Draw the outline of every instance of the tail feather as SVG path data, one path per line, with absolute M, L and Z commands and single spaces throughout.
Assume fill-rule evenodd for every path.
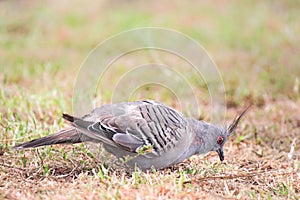
M 63 113 L 63 118 L 70 122 L 74 122 L 75 121 L 80 119 L 78 118 L 73 116 L 65 113 Z
M 51 145 L 53 144 L 74 143 L 78 143 L 83 142 L 82 138 L 82 134 L 78 132 L 75 128 L 70 128 L 72 129 L 67 129 L 51 135 L 37 139 L 27 142 L 14 146 L 13 148 L 17 150 L 20 150 L 28 148 L 33 148 L 41 146 Z

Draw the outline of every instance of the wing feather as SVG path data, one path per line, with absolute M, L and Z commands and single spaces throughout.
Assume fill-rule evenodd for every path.
M 125 151 L 136 152 L 144 146 L 153 146 L 153 155 L 160 155 L 165 152 L 174 147 L 181 141 L 182 135 L 186 133 L 187 125 L 186 119 L 178 112 L 162 104 L 151 101 L 143 101 L 141 102 L 135 102 L 106 105 L 100 107 L 96 109 L 90 114 L 80 119 L 75 118 L 73 124 L 79 131 L 94 139 L 99 140 L 111 146 L 120 148 L 121 146 Z

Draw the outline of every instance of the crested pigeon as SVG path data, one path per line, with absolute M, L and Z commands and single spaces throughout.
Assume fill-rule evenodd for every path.
M 72 123 L 72 127 L 58 132 L 54 134 L 17 145 L 13 147 L 17 150 L 55 144 L 70 143 L 79 143 L 87 141 L 97 143 L 102 143 L 105 150 L 119 158 L 128 158 L 126 164 L 133 169 L 136 166 L 144 171 L 153 167 L 156 169 L 162 169 L 176 164 L 195 154 L 203 154 L 212 151 L 216 151 L 221 161 L 224 160 L 223 148 L 228 136 L 234 132 L 241 118 L 246 113 L 246 109 L 227 127 L 216 125 L 190 118 L 186 118 L 179 112 L 170 107 L 158 102 L 149 100 L 144 101 L 128 102 L 104 105 L 95 109 L 90 113 L 82 117 L 74 117 L 67 114 L 63 114 L 63 118 Z

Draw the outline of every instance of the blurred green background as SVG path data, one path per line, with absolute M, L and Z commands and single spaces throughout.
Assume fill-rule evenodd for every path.
M 1 80 L 2 84 L 16 84 L 29 89 L 42 89 L 51 82 L 50 86 L 63 84 L 65 79 L 73 80 L 64 75 L 76 74 L 79 67 L 91 49 L 107 38 L 122 31 L 138 27 L 151 26 L 174 29 L 182 32 L 192 37 L 204 46 L 215 61 L 221 72 L 229 93 L 238 99 L 240 95 L 255 95 L 255 97 L 265 94 L 272 96 L 279 96 L 291 98 L 299 97 L 297 87 L 299 87 L 300 63 L 299 45 L 300 41 L 299 10 L 300 6 L 298 1 L 193 1 L 189 2 L 175 1 L 151 1 L 151 3 L 140 1 L 101 1 L 97 3 L 93 1 L 76 1 L 0 1 L 0 58 Z

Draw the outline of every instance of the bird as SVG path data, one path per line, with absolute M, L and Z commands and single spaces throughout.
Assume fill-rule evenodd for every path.
M 205 154 L 214 151 L 218 153 L 220 161 L 224 161 L 224 152 L 223 147 L 227 140 L 235 131 L 239 122 L 249 107 L 247 108 L 236 117 L 229 126 L 215 125 L 204 121 L 186 117 L 181 113 L 170 107 L 159 102 L 151 100 L 141 100 L 143 101 L 123 102 L 112 104 L 105 104 L 92 110 L 90 113 L 81 117 L 77 117 L 67 114 L 63 114 L 63 118 L 71 123 L 71 127 L 50 135 L 14 146 L 15 151 L 49 145 L 70 143 L 72 144 L 85 142 L 102 143 L 105 150 L 119 158 L 125 160 L 126 164 L 129 168 L 133 168 L 137 167 L 143 171 L 148 170 L 153 168 L 158 170 L 173 166 L 196 154 Z

